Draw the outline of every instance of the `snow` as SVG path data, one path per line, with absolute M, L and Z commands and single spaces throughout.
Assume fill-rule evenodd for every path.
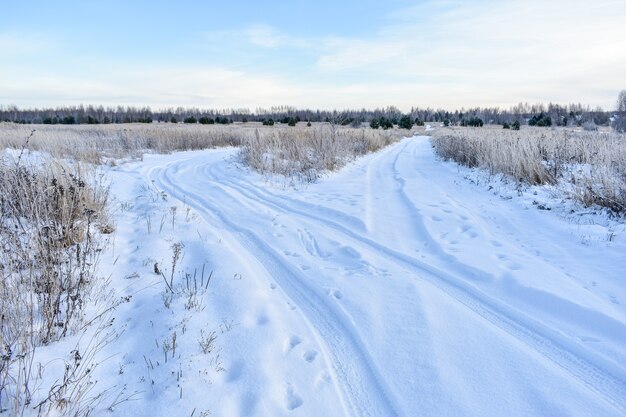
M 362 158 L 311 186 L 284 187 L 237 164 L 237 148 L 145 156 L 143 160 L 108 168 L 117 207 L 117 233 L 107 253 L 102 255 L 102 276 L 109 276 L 119 296 L 133 295 L 115 311 L 115 327 L 120 337 L 105 348 L 106 364 L 98 368 L 98 379 L 106 386 L 122 387 L 134 397 L 112 408 L 115 415 L 142 416 L 167 415 L 266 416 L 411 416 L 420 415 L 515 416 L 520 415 L 615 416 L 626 415 L 626 288 L 624 281 L 626 234 L 603 216 L 587 215 L 588 222 L 574 222 L 560 210 L 538 210 L 531 200 L 551 204 L 548 196 L 529 194 L 507 196 L 506 186 L 497 191 L 468 181 L 472 171 L 436 159 L 427 137 L 413 137 Z M 182 243 L 182 255 L 173 274 L 174 297 L 168 308 L 163 300 L 172 271 L 173 244 Z M 211 270 L 211 279 L 190 309 L 188 281 L 205 283 Z M 208 352 L 203 352 L 199 342 L 211 334 L 217 337 Z M 176 353 L 163 349 L 176 334 Z

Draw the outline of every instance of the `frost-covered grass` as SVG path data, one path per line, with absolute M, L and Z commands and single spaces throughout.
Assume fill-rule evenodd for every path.
M 100 164 L 105 158 L 138 158 L 144 153 L 169 153 L 175 151 L 204 149 L 225 146 L 238 146 L 243 136 L 253 134 L 249 129 L 237 126 L 174 124 L 75 125 L 23 125 L 8 123 L 0 123 L 0 148 L 20 149 L 31 132 L 36 130 L 29 142 L 29 149 L 44 152 L 53 156 Z
M 228 146 L 243 146 L 243 161 L 260 172 L 292 174 L 296 172 L 309 176 L 312 170 L 333 170 L 343 165 L 346 160 L 381 148 L 403 135 L 396 131 L 373 131 L 369 129 L 334 126 L 324 123 L 317 123 L 310 127 L 303 124 L 293 127 L 284 125 L 264 126 L 258 123 L 223 125 L 177 124 L 74 125 L 23 125 L 8 123 L 0 123 L 0 148 L 21 149 L 30 133 L 35 131 L 29 141 L 28 148 L 58 157 L 99 164 L 110 159 L 139 158 L 145 153 L 170 153 L 176 151 L 197 150 Z M 273 155 L 269 160 L 266 155 Z
M 61 371 L 49 385 L 42 384 L 44 371 L 42 365 L 34 362 L 35 350 L 80 331 L 85 321 L 85 307 L 104 296 L 104 287 L 95 274 L 102 245 L 101 235 L 113 232 L 107 213 L 108 190 L 99 177 L 80 164 L 69 164 L 49 158 L 34 156 L 24 152 L 4 156 L 0 160 L 0 408 L 17 417 L 32 409 L 45 416 L 50 409 L 76 410 L 65 406 L 72 400 L 76 406 L 87 388 L 90 359 L 97 343 L 90 350 L 78 352 L 67 369 Z
M 607 208 L 615 213 L 626 213 L 626 135 L 616 133 L 537 128 L 528 128 L 516 131 L 493 128 L 443 128 L 434 131 L 432 142 L 437 154 L 467 166 L 486 168 L 492 174 L 504 173 L 517 181 L 532 185 L 549 184 L 558 184 L 566 193 L 586 206 L 596 205 Z
M 363 128 L 353 128 L 339 127 L 328 124 L 321 124 L 311 128 L 304 128 L 281 129 L 262 132 L 257 130 L 253 136 L 247 138 L 243 141 L 240 155 L 243 162 L 260 173 L 280 174 L 289 177 L 297 177 L 309 182 L 315 181 L 323 172 L 337 170 L 356 157 L 378 150 L 402 138 L 402 132 L 398 130 L 375 130 Z

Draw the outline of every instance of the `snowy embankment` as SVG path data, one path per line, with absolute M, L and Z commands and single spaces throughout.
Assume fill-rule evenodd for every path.
M 131 302 L 121 305 L 115 313 L 119 339 L 105 348 L 112 356 L 99 379 L 124 389 L 133 398 L 113 408 L 117 415 L 125 415 L 310 416 L 521 415 L 626 415 L 626 286 L 624 280 L 626 235 L 619 231 L 607 240 L 605 228 L 570 223 L 552 212 L 538 210 L 523 199 L 504 199 L 463 180 L 456 165 L 437 160 L 426 137 L 416 137 L 389 146 L 304 189 L 280 188 L 235 163 L 236 148 L 153 156 L 111 170 L 112 188 L 119 206 L 116 242 L 101 262 L 120 295 L 133 295 Z

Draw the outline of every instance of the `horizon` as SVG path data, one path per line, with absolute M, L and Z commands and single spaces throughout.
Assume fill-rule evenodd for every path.
M 352 110 L 396 107 L 406 113 L 411 107 L 445 109 L 511 107 L 521 103 L 580 104 L 612 112 L 626 69 L 626 39 L 622 22 L 626 20 L 626 3 L 613 0 L 598 0 L 591 5 L 581 1 L 530 2 L 454 1 L 345 1 L 338 4 L 325 0 L 313 3 L 298 0 L 287 7 L 278 2 L 211 4 L 187 0 L 174 7 L 162 1 L 126 3 L 118 0 L 103 5 L 65 0 L 53 4 L 41 1 L 6 5 L 0 19 L 0 47 L 4 61 L 0 69 L 0 103 L 24 109 L 86 105 L 151 107 L 158 110 L 181 106 L 208 109 L 267 109 L 281 104 L 298 109 Z
M 413 111 L 432 111 L 436 112 L 443 111 L 451 113 L 460 112 L 470 112 L 485 110 L 498 110 L 511 113 L 516 111 L 516 106 L 536 107 L 541 108 L 536 111 L 523 111 L 527 113 L 535 113 L 539 111 L 548 111 L 550 106 L 568 109 L 579 106 L 586 112 L 596 112 L 613 113 L 617 111 L 611 108 L 607 109 L 582 103 L 539 103 L 520 102 L 506 107 L 496 106 L 487 107 L 475 106 L 463 106 L 456 108 L 451 108 L 428 106 L 413 106 L 405 110 L 393 105 L 368 108 L 309 108 L 284 105 L 274 105 L 266 108 L 258 107 L 254 109 L 242 107 L 224 108 L 196 106 L 184 106 L 176 105 L 156 108 L 150 105 L 132 105 L 84 103 L 37 107 L 23 107 L 13 104 L 0 104 L 0 111 L 9 111 L 13 107 L 20 112 L 65 110 L 79 108 L 88 109 L 97 109 L 102 108 L 106 111 L 131 110 L 141 110 L 146 109 L 155 114 L 173 112 L 197 112 L 211 114 L 228 114 L 253 115 L 257 116 L 269 113 L 306 112 L 332 112 L 345 113 L 372 112 L 394 110 L 407 115 Z

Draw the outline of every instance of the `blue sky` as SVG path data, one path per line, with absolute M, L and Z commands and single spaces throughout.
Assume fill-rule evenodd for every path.
M 149 105 L 154 108 L 181 106 L 249 108 L 286 105 L 327 109 L 396 106 L 406 110 L 412 106 L 455 107 L 510 105 L 520 102 L 577 102 L 612 109 L 618 92 L 626 86 L 626 4 L 623 0 L 567 1 L 512 0 L 492 1 L 419 1 L 397 0 L 255 2 L 241 1 L 53 1 L 24 1 L 4 3 L 0 17 L 0 105 L 49 106 L 72 104 Z

